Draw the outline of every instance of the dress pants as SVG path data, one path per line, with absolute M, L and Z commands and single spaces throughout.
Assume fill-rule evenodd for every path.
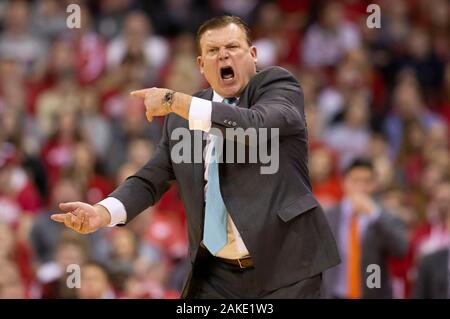
M 189 291 L 186 298 L 203 299 L 247 299 L 256 298 L 289 299 L 316 299 L 321 297 L 321 289 L 322 275 L 320 274 L 300 281 L 273 291 L 264 291 L 262 282 L 258 282 L 255 275 L 255 269 L 252 267 L 243 269 L 238 266 L 232 265 L 219 260 L 213 256 L 205 249 L 201 247 L 199 252 L 199 256 L 196 264 L 193 270 Z

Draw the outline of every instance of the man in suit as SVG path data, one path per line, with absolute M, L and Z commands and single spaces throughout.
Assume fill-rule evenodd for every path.
M 370 161 L 363 159 L 357 158 L 344 170 L 343 183 L 344 197 L 338 205 L 327 212 L 327 216 L 334 235 L 337 241 L 342 263 L 328 270 L 324 274 L 323 284 L 325 298 L 392 298 L 392 294 L 387 265 L 387 259 L 391 256 L 400 257 L 407 253 L 407 245 L 406 228 L 403 222 L 390 213 L 372 198 L 375 185 L 374 169 Z
M 450 180 L 446 179 L 436 186 L 434 196 L 434 201 L 432 205 L 434 217 L 440 220 L 444 229 L 443 230 L 448 238 L 444 239 L 445 234 L 440 234 L 440 241 L 435 243 L 430 239 L 429 248 L 432 252 L 420 257 L 417 273 L 417 278 L 414 285 L 414 298 L 439 299 L 446 299 L 450 298 L 450 234 Z M 438 250 L 432 250 L 436 247 L 440 247 Z
M 153 158 L 143 167 L 115 190 L 108 198 L 93 206 L 78 202 L 61 204 L 61 208 L 66 214 L 56 214 L 52 218 L 79 232 L 86 233 L 105 226 L 128 222 L 149 206 L 154 205 L 168 188 L 170 181 L 177 181 L 185 207 L 189 240 L 189 274 L 181 297 L 189 298 L 316 298 L 320 296 L 321 275 L 324 270 L 337 264 L 339 259 L 335 242 L 323 211 L 311 192 L 307 161 L 307 134 L 302 90 L 293 75 L 279 66 L 256 72 L 256 48 L 251 45 L 250 32 L 246 24 L 237 17 L 223 16 L 206 21 L 198 30 L 197 37 L 199 68 L 211 87 L 192 96 L 166 89 L 155 88 L 136 91 L 132 95 L 144 98 L 148 118 L 166 115 L 162 138 Z M 264 145 L 278 145 L 277 170 L 268 174 L 262 174 L 263 161 L 239 163 L 231 156 L 232 161 L 220 162 L 221 145 L 224 136 L 227 145 L 245 144 L 245 153 Z M 188 130 L 190 137 L 206 135 L 206 143 L 201 143 L 206 154 L 205 159 L 177 162 L 171 155 L 181 142 L 172 133 L 181 128 Z M 239 128 L 272 131 L 257 137 L 256 144 L 248 139 L 239 140 L 228 135 Z M 192 145 L 192 159 L 199 154 Z

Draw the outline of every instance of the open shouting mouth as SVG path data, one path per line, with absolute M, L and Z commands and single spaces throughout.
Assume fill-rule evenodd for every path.
M 221 79 L 225 82 L 229 82 L 233 80 L 235 76 L 235 74 L 233 68 L 230 66 L 224 66 L 226 67 L 221 67 L 220 71 Z

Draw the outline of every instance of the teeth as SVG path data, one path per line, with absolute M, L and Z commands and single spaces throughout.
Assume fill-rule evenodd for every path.
M 234 73 L 231 67 L 223 67 L 225 68 L 221 69 L 221 75 L 222 79 L 230 79 L 234 77 Z

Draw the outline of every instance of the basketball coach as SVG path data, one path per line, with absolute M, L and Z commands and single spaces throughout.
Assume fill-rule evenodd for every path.
M 60 207 L 63 213 L 51 215 L 53 219 L 80 233 L 90 233 L 102 227 L 125 224 L 158 201 L 173 181 L 177 182 L 185 207 L 189 239 L 189 270 L 182 293 L 182 298 L 319 298 L 323 271 L 339 263 L 339 257 L 334 239 L 322 209 L 312 193 L 308 169 L 307 131 L 305 118 L 303 93 L 295 77 L 282 67 L 270 67 L 260 71 L 256 70 L 257 52 L 251 41 L 249 28 L 240 18 L 232 16 L 219 16 L 205 22 L 197 31 L 198 66 L 211 87 L 192 96 L 162 88 L 154 88 L 135 91 L 130 94 L 144 99 L 147 119 L 151 121 L 153 116 L 166 116 L 163 131 L 163 136 L 152 159 L 102 201 L 93 206 L 81 202 L 61 203 Z M 263 164 L 259 159 L 256 163 L 237 163 L 218 160 L 226 138 L 214 133 L 238 129 L 277 129 L 279 166 L 277 171 L 271 174 L 262 174 L 260 169 Z M 204 135 L 203 151 L 207 160 L 189 163 L 174 161 L 171 156 L 173 148 L 179 140 L 172 140 L 172 131 L 182 127 L 192 135 Z M 270 144 L 270 137 L 264 141 Z

